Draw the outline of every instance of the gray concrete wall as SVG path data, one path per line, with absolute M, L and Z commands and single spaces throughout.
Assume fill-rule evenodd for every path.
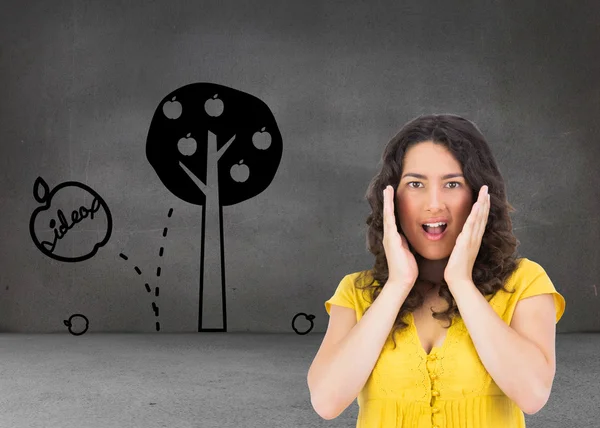
M 599 2 L 530 1 L 516 5 L 497 1 L 314 1 L 40 1 L 4 1 L 0 22 L 0 199 L 0 330 L 4 332 L 54 332 L 81 331 L 98 332 L 193 332 L 199 329 L 200 285 L 217 306 L 224 289 L 226 306 L 209 315 L 213 304 L 203 310 L 216 328 L 223 328 L 217 314 L 225 310 L 228 331 L 281 332 L 307 331 L 311 324 L 300 313 L 315 316 L 313 332 L 323 332 L 329 320 L 322 303 L 331 296 L 343 275 L 372 267 L 373 259 L 365 247 L 366 217 L 370 211 L 364 196 L 385 145 L 404 123 L 420 114 L 455 113 L 475 122 L 487 138 L 505 179 L 521 254 L 541 264 L 568 303 L 558 331 L 599 331 L 598 291 L 600 193 L 599 189 L 600 59 Z M 171 190 L 147 157 L 147 144 L 172 143 L 186 135 L 186 129 L 156 121 L 159 131 L 149 132 L 173 93 L 186 100 L 182 111 L 196 113 L 197 121 L 187 118 L 198 144 L 179 150 L 205 150 L 210 127 L 220 148 L 239 133 L 230 150 L 248 147 L 260 123 L 268 123 L 273 150 L 269 171 L 239 198 L 228 171 L 238 159 L 229 156 L 226 167 L 219 170 L 219 187 L 229 185 L 219 211 L 170 151 L 155 155 L 173 170 Z M 213 86 L 223 86 L 224 114 L 207 119 L 205 102 Z M 71 212 L 81 207 L 87 216 L 60 233 L 59 208 L 71 224 Z M 205 163 L 189 162 L 191 174 L 210 176 Z M 61 235 L 50 252 L 55 228 Z M 197 92 L 185 86 L 205 82 Z

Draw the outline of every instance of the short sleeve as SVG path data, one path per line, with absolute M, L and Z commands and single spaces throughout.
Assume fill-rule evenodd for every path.
M 547 273 L 542 268 L 542 271 L 536 275 L 534 279 L 528 284 L 520 296 L 518 300 L 537 295 L 549 293 L 553 295 L 555 305 L 556 317 L 556 323 L 558 323 L 565 311 L 566 305 L 566 300 L 555 288 Z
M 356 299 L 355 295 L 354 284 L 352 280 L 351 275 L 346 275 L 340 282 L 335 291 L 333 296 L 325 302 L 325 309 L 330 316 L 330 309 L 332 304 L 347 307 L 352 309 L 356 309 Z

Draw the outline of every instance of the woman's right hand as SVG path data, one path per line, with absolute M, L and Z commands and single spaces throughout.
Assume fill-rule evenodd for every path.
M 387 282 L 394 282 L 412 288 L 415 283 L 419 273 L 418 265 L 414 256 L 409 249 L 406 237 L 400 234 L 396 225 L 395 214 L 395 200 L 394 187 L 387 185 L 383 192 L 384 196 L 383 201 L 383 244 L 388 265 L 388 278 Z

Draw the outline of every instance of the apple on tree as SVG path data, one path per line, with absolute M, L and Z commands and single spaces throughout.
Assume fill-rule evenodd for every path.
M 224 104 L 221 100 L 217 98 L 219 94 L 215 94 L 213 97 L 208 99 L 205 103 L 205 109 L 206 113 L 213 117 L 217 117 L 221 115 L 224 109 Z
M 254 145 L 257 149 L 264 150 L 268 149 L 271 143 L 271 137 L 270 133 L 266 132 L 264 127 L 259 131 L 254 133 L 252 139 Z
M 178 149 L 181 154 L 185 156 L 191 156 L 196 152 L 197 148 L 197 144 L 196 140 L 190 137 L 191 133 L 188 133 L 185 138 L 181 138 L 178 142 Z
M 171 101 L 168 101 L 164 103 L 163 107 L 163 111 L 166 117 L 170 119 L 176 119 L 181 115 L 182 109 L 181 103 L 175 101 L 176 97 L 174 96 Z

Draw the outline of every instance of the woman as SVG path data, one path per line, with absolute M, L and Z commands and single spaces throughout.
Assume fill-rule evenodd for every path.
M 373 211 L 367 219 L 368 229 L 367 246 L 376 259 L 372 269 L 347 275 L 340 282 L 333 296 L 324 305 L 331 318 L 321 346 L 310 368 L 307 378 L 313 407 L 325 419 L 337 418 L 357 397 L 359 406 L 357 427 L 525 427 L 524 413 L 534 414 L 544 406 L 550 394 L 556 368 L 555 347 L 556 324 L 564 314 L 566 303 L 541 266 L 532 260 L 516 256 L 519 242 L 513 234 L 509 213 L 515 210 L 507 201 L 504 182 L 485 138 L 472 122 L 455 115 L 432 115 L 419 117 L 407 123 L 385 148 L 380 171 L 371 182 L 366 197 Z

